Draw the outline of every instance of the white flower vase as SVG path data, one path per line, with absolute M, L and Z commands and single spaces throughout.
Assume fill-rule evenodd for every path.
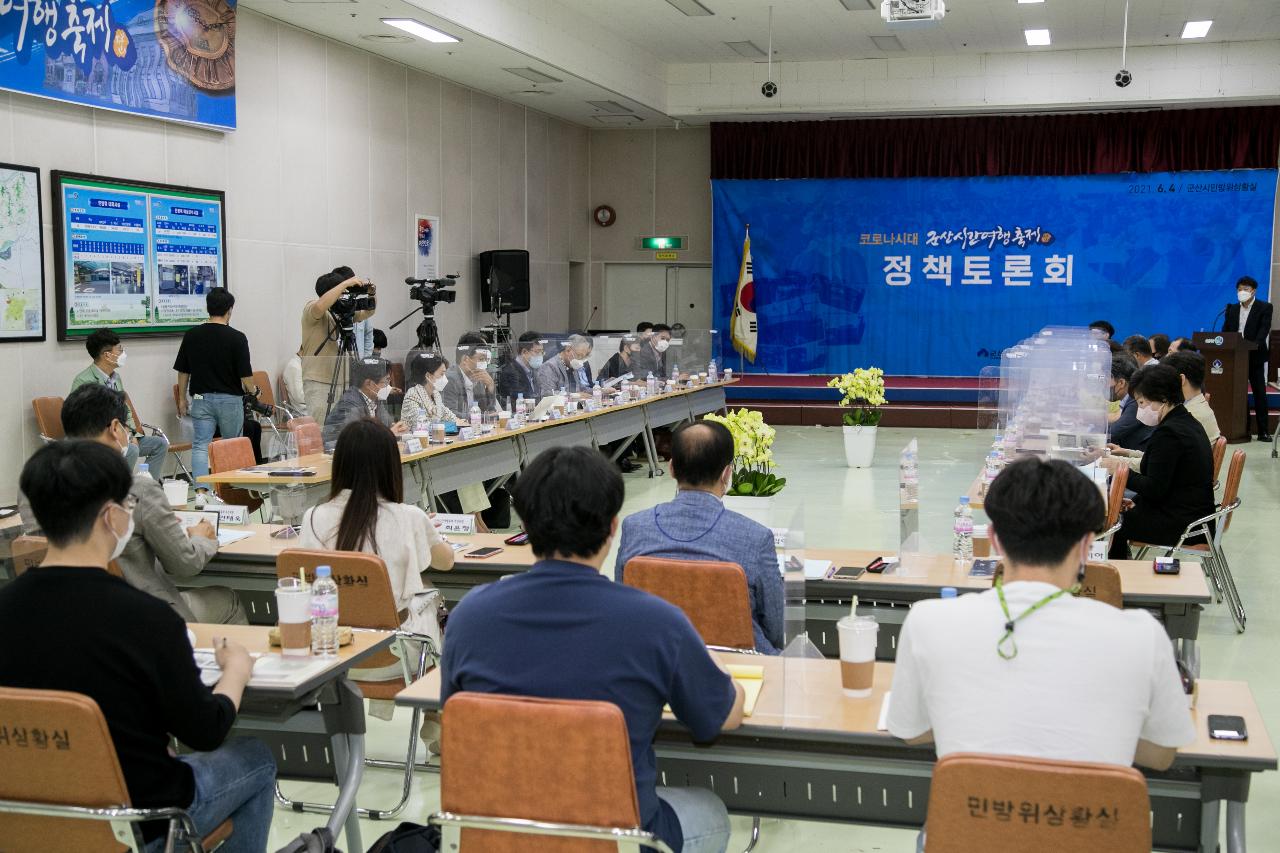
M 877 427 L 868 425 L 852 426 L 845 425 L 843 429 L 843 439 L 846 462 L 847 466 L 853 468 L 866 468 L 871 467 L 875 454 Z
M 725 508 L 743 515 L 767 527 L 771 526 L 771 521 L 774 501 L 774 497 L 735 496 L 726 495 L 723 501 Z

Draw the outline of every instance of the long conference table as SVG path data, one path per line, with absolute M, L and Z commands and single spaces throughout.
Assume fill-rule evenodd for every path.
M 875 615 L 880 623 L 877 658 L 893 661 L 901 625 L 913 602 L 939 597 L 944 587 L 954 587 L 961 593 L 990 589 L 991 579 L 969 577 L 965 570 L 956 566 L 950 555 L 922 555 L 913 576 L 865 573 L 855 580 L 809 579 L 803 584 L 808 638 L 829 658 L 839 656 L 835 622 L 848 613 L 852 595 L 859 596 L 859 613 Z M 1179 575 L 1155 575 L 1149 561 L 1112 561 L 1120 574 L 1124 607 L 1148 609 L 1156 616 L 1179 647 L 1178 656 L 1194 666 L 1200 611 L 1212 598 L 1199 564 L 1186 561 Z M 243 527 L 254 535 L 220 549 L 205 571 L 183 583 L 192 586 L 224 585 L 237 591 L 253 624 L 275 624 L 274 594 L 277 554 L 288 548 L 297 547 L 297 540 L 272 537 L 282 526 L 256 524 Z M 466 546 L 457 553 L 454 570 L 446 572 L 427 571 L 427 578 L 441 590 L 446 602 L 456 602 L 472 587 L 527 570 L 536 561 L 529 547 L 505 545 L 505 534 L 448 535 L 449 540 Z M 833 567 L 866 565 L 881 552 L 856 549 L 807 549 L 805 558 L 831 561 Z M 489 559 L 468 559 L 467 551 L 480 547 L 501 547 L 502 551 Z
M 419 489 L 425 506 L 435 497 L 481 481 L 501 480 L 517 473 L 540 453 L 552 447 L 571 446 L 603 447 L 614 442 L 623 442 L 614 455 L 618 455 L 634 439 L 643 438 L 651 477 L 659 473 L 653 432 L 660 428 L 674 425 L 726 408 L 725 388 L 737 379 L 686 387 L 651 397 L 505 430 L 500 429 L 468 439 L 452 438 L 445 444 L 427 444 L 419 451 L 401 453 L 402 465 Z M 332 461 L 328 454 L 313 454 L 247 469 L 233 470 L 199 477 L 200 483 L 229 486 L 263 493 L 290 486 L 304 486 L 307 506 L 327 500 Z M 302 476 L 284 476 L 270 473 L 269 468 L 312 468 L 315 473 Z
M 712 746 L 693 745 L 685 728 L 668 716 L 655 739 L 660 786 L 709 788 L 723 800 L 731 812 L 760 816 L 918 828 L 924 826 L 935 754 L 931 748 L 911 747 L 878 727 L 881 709 L 892 682 L 893 664 L 877 663 L 872 696 L 851 700 L 841 693 L 839 661 L 717 653 L 724 663 L 764 666 L 764 682 L 756 707 L 740 728 L 722 734 Z M 1223 801 L 1226 807 L 1226 851 L 1245 852 L 1245 812 L 1252 775 L 1277 768 L 1277 755 L 1247 682 L 1200 680 L 1193 714 L 1197 741 L 1178 750 L 1173 767 L 1163 772 L 1148 771 L 1154 849 L 1216 853 Z M 438 668 L 397 695 L 396 704 L 433 710 L 439 708 L 440 672 Z M 1245 742 L 1212 740 L 1208 735 L 1207 718 L 1211 713 L 1243 716 L 1251 737 Z M 1024 798 L 1024 792 L 1010 789 L 1004 797 L 1018 805 Z

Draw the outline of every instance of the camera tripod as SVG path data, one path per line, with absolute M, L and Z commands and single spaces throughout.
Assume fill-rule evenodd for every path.
M 355 342 L 352 315 L 338 316 L 331 313 L 331 317 L 334 321 L 338 347 L 329 387 L 325 410 L 325 418 L 332 411 L 343 366 L 358 357 L 358 349 Z M 319 356 L 320 352 L 328 342 L 327 338 L 316 351 L 314 355 Z M 323 420 L 317 417 L 317 421 L 323 425 Z
M 423 313 L 423 318 L 416 329 L 417 344 L 415 348 L 415 354 L 432 354 L 438 357 L 443 357 L 434 312 L 435 305 L 422 304 L 391 325 L 387 330 L 393 330 L 405 321 L 419 313 Z

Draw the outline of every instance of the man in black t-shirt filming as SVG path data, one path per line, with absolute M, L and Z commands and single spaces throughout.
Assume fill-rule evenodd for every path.
M 270 749 L 252 737 L 227 740 L 254 664 L 241 644 L 215 635 L 211 644 L 222 675 L 212 690 L 202 683 L 183 621 L 170 605 L 109 574 L 106 567 L 128 545 L 133 527 L 132 478 L 120 452 L 94 441 L 68 439 L 44 446 L 26 463 L 18 483 L 49 543 L 45 561 L 0 589 L 0 685 L 4 687 L 75 692 L 96 701 L 109 730 L 132 805 L 139 808 L 180 807 L 188 812 L 201 838 L 230 817 L 235 826 L 225 850 L 265 851 L 272 816 L 275 766 Z M 165 820 L 142 825 L 148 851 L 161 849 L 166 832 Z M 171 735 L 196 752 L 175 758 L 168 749 Z M 48 850 L 67 849 L 50 837 Z
M 227 289 L 219 287 L 210 290 L 206 297 L 209 321 L 187 331 L 182 340 L 174 365 L 178 375 L 178 413 L 181 418 L 190 412 L 193 428 L 191 459 L 193 476 L 197 479 L 209 473 L 208 448 L 216 430 L 224 439 L 242 436 L 244 423 L 244 394 L 256 395 L 258 390 L 253 379 L 248 341 L 245 335 L 229 325 L 235 298 Z M 189 391 L 191 399 L 189 406 L 186 398 Z

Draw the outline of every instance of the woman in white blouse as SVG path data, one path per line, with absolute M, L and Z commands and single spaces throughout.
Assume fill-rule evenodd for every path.
M 341 431 L 333 454 L 330 500 L 308 510 L 301 524 L 299 547 L 310 549 L 353 551 L 376 554 L 385 562 L 397 609 L 405 629 L 431 637 L 438 651 L 444 648 L 438 617 L 440 594 L 421 576 L 428 568 L 442 572 L 454 568 L 454 549 L 442 539 L 430 517 L 419 507 L 403 503 L 403 477 L 397 439 L 389 429 L 371 418 L 351 422 Z M 389 680 L 403 673 L 399 664 L 375 669 L 352 669 L 352 677 L 361 680 Z M 371 703 L 371 713 L 389 719 L 390 707 Z M 410 660 L 416 663 L 418 652 L 414 649 Z

